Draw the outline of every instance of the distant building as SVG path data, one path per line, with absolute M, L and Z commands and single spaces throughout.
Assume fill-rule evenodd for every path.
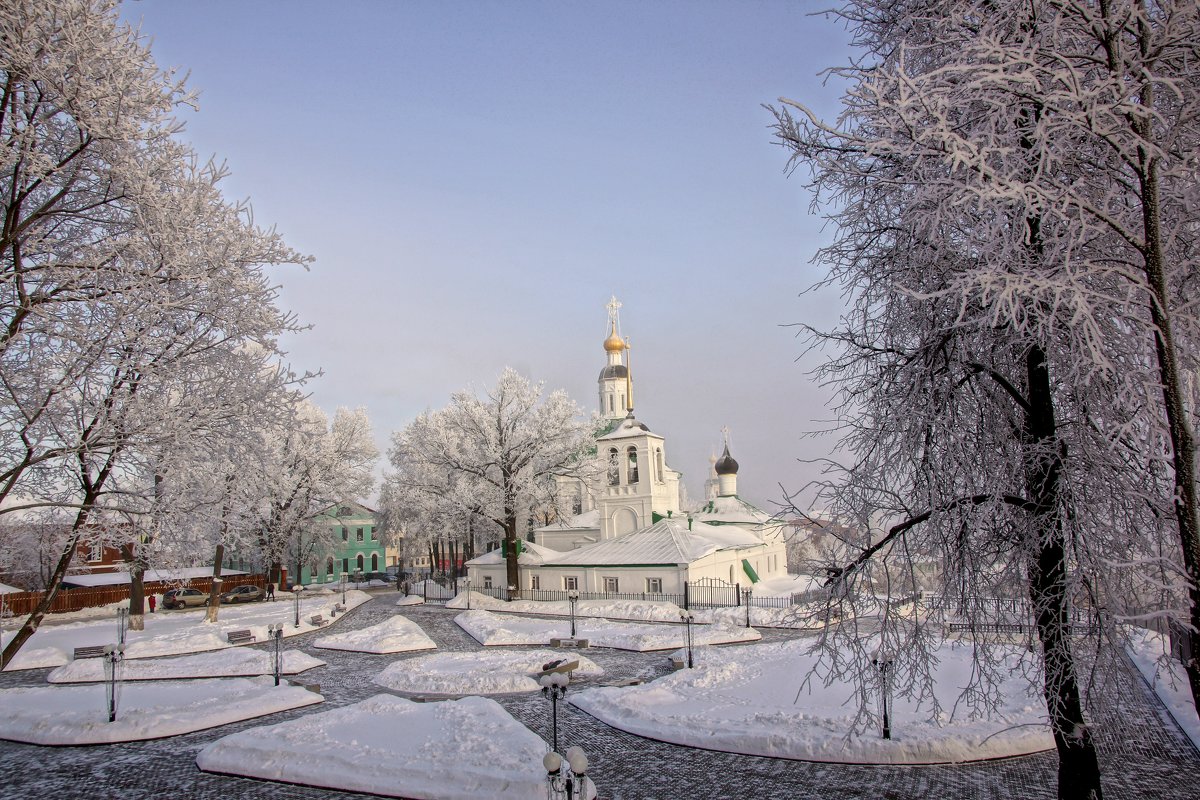
M 343 574 L 351 581 L 357 575 L 384 571 L 387 565 L 386 550 L 380 538 L 379 519 L 378 512 L 360 503 L 348 501 L 331 507 L 314 518 L 317 525 L 329 527 L 333 548 L 324 554 L 315 555 L 309 563 L 301 564 L 298 583 L 302 585 L 339 582 Z

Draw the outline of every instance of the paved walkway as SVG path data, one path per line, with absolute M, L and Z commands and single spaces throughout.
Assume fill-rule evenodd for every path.
M 591 772 L 606 800 L 679 800 L 683 798 L 750 798 L 907 800 L 911 798 L 1025 800 L 1054 799 L 1057 757 L 1051 753 L 959 766 L 907 767 L 870 767 L 810 763 L 718 753 L 656 742 L 616 730 L 566 704 L 560 704 L 560 745 L 581 744 L 592 762 Z M 195 754 L 210 742 L 233 732 L 312 713 L 308 708 L 162 740 L 102 746 L 49 748 L 0 741 L 0 799 L 61 800 L 115 798 L 126 800 L 253 800 L 260 798 L 351 800 L 368 796 L 204 774 L 195 768 Z M 1200 757 L 1127 660 L 1101 672 L 1110 678 L 1092 693 L 1090 712 L 1099 733 L 1106 799 L 1145 798 L 1196 800 Z M 348 704 L 384 691 L 369 679 L 394 660 L 418 655 L 381 656 L 311 648 L 315 632 L 285 642 L 329 662 L 298 677 L 306 683 L 319 683 L 326 702 L 316 710 Z M 396 593 L 386 592 L 346 616 L 337 631 L 366 627 L 400 611 L 423 627 L 444 652 L 476 650 L 480 646 L 452 622 L 456 612 L 435 606 L 395 607 Z M 665 656 L 595 648 L 586 653 L 606 670 L 602 683 L 628 677 L 652 678 L 664 672 Z M 549 740 L 549 703 L 538 693 L 498 699 L 517 719 Z M 0 687 L 44 684 L 47 669 L 0 674 Z M 764 631 L 764 641 L 788 638 L 787 632 Z

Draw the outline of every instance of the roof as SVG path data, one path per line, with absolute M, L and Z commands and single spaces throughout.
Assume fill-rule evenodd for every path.
M 622 364 L 605 366 L 600 373 L 598 380 L 602 381 L 608 379 L 618 378 L 622 379 L 628 377 L 628 370 L 626 366 Z
M 102 573 L 69 575 L 62 579 L 63 586 L 88 587 L 130 584 L 130 572 L 124 571 Z M 212 566 L 191 568 L 173 569 L 146 569 L 142 577 L 145 582 L 159 582 L 182 581 L 212 576 Z M 239 570 L 223 569 L 222 576 L 249 574 Z
M 528 541 L 522 541 L 522 551 L 518 557 L 518 565 L 533 566 L 540 565 L 547 561 L 553 560 L 553 557 L 559 555 L 559 551 Z M 502 564 L 506 562 L 500 547 L 465 562 L 467 566 L 484 566 Z
M 25 590 L 15 587 L 6 584 L 0 583 L 0 594 L 11 593 L 15 593 L 24 592 Z
M 601 441 L 614 440 L 638 436 L 649 433 L 655 436 L 645 424 L 633 417 L 632 413 L 627 416 L 610 432 L 597 437 L 597 441 Z
M 761 545 L 762 541 L 750 533 L 737 528 L 721 528 L 694 521 L 689 531 L 686 519 L 669 518 L 616 539 L 603 541 L 563 553 L 555 553 L 555 557 L 546 561 L 545 566 L 673 565 L 688 564 L 716 551 Z
M 535 533 L 541 531 L 559 531 L 587 529 L 595 530 L 599 528 L 600 522 L 598 509 L 594 509 L 573 516 L 564 522 L 555 523 L 536 529 Z
M 724 524 L 770 524 L 772 520 L 771 516 L 743 500 L 734 494 L 730 496 L 720 496 L 704 504 L 701 509 L 693 514 L 693 518 L 709 524 L 719 525 Z

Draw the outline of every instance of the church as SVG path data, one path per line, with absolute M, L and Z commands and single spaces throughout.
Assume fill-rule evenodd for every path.
M 573 501 L 574 514 L 562 522 L 537 529 L 519 557 L 522 590 L 568 590 L 630 594 L 681 594 L 685 583 L 702 581 L 747 587 L 760 580 L 786 575 L 784 526 L 737 496 L 738 464 L 730 454 L 727 440 L 721 458 L 711 459 L 704 506 L 698 509 L 681 508 L 681 474 L 668 465 L 665 439 L 633 415 L 633 381 L 628 344 L 620 333 L 619 304 L 615 297 L 608 303 L 608 335 L 602 344 L 607 360 L 598 377 L 598 406 L 603 425 L 595 440 L 598 467 L 592 480 L 564 479 L 558 489 Z M 506 566 L 498 549 L 467 562 L 471 584 L 486 588 L 503 586 Z

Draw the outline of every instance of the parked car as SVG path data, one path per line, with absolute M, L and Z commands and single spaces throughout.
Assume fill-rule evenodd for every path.
M 362 576 L 362 579 L 366 581 L 377 581 L 390 582 L 395 580 L 394 577 L 384 572 L 369 572 Z
M 169 590 L 163 594 L 162 604 L 165 609 L 176 609 L 208 605 L 208 594 L 193 588 L 178 588 Z
M 259 587 L 251 585 L 242 585 L 221 594 L 221 603 L 234 603 L 255 601 L 263 599 L 264 593 Z

